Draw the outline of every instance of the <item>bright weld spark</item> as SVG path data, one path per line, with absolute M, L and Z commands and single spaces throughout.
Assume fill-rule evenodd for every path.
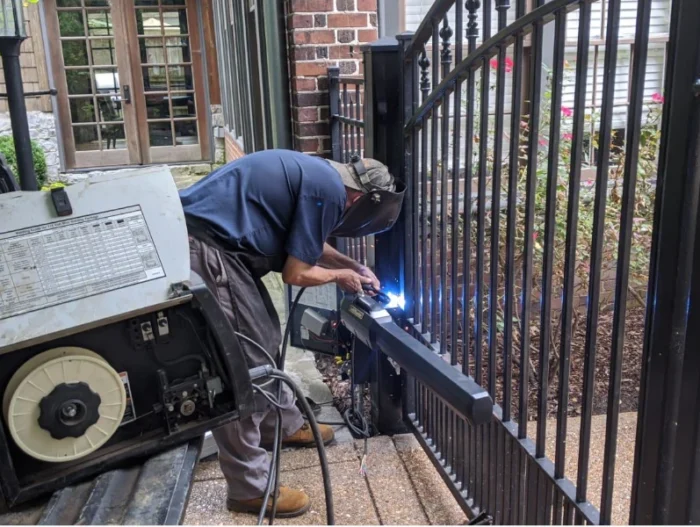
M 390 301 L 386 308 L 397 308 L 405 309 L 405 299 L 403 295 L 397 295 L 393 293 L 387 293 L 388 298 L 389 297 Z

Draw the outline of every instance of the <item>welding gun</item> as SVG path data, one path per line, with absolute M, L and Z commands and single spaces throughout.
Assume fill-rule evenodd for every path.
M 384 306 L 388 305 L 391 301 L 390 297 L 385 293 L 380 290 L 376 289 L 375 287 L 370 284 L 362 284 L 363 291 L 367 293 L 371 293 L 371 295 L 375 300 L 377 302 Z

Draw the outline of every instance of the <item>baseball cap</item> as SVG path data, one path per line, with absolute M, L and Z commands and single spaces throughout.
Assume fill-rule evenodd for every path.
M 340 175 L 344 185 L 349 188 L 365 193 L 377 190 L 395 191 L 395 182 L 386 165 L 376 160 L 367 158 L 355 163 L 345 164 L 330 160 L 327 160 Z

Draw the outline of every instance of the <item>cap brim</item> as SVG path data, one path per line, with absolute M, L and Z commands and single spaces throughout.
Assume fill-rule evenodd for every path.
M 354 190 L 363 191 L 361 186 L 352 175 L 351 170 L 347 165 L 331 160 L 327 160 L 332 167 L 339 173 L 343 182 L 344 186 L 354 189 Z

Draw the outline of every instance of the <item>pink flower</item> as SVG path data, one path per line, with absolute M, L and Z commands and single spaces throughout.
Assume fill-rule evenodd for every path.
M 570 133 L 566 133 L 562 135 L 563 139 L 567 141 L 571 141 L 573 139 L 573 135 Z
M 662 104 L 665 102 L 665 99 L 663 95 L 657 92 L 657 93 L 652 94 L 651 98 L 653 102 L 657 103 Z
M 566 117 L 570 117 L 574 114 L 573 113 L 572 109 L 568 107 L 562 106 L 561 109 L 562 114 Z
M 539 141 L 539 145 L 542 146 L 546 146 L 548 144 L 546 140 L 542 138 L 540 138 Z
M 508 57 L 505 60 L 505 70 L 508 74 L 512 71 L 514 64 L 512 59 Z M 497 58 L 493 58 L 495 59 L 491 59 L 490 64 L 491 68 L 496 69 L 498 68 L 499 64 L 499 62 Z
M 533 235 L 533 241 L 536 241 L 538 238 L 538 232 L 534 232 Z

